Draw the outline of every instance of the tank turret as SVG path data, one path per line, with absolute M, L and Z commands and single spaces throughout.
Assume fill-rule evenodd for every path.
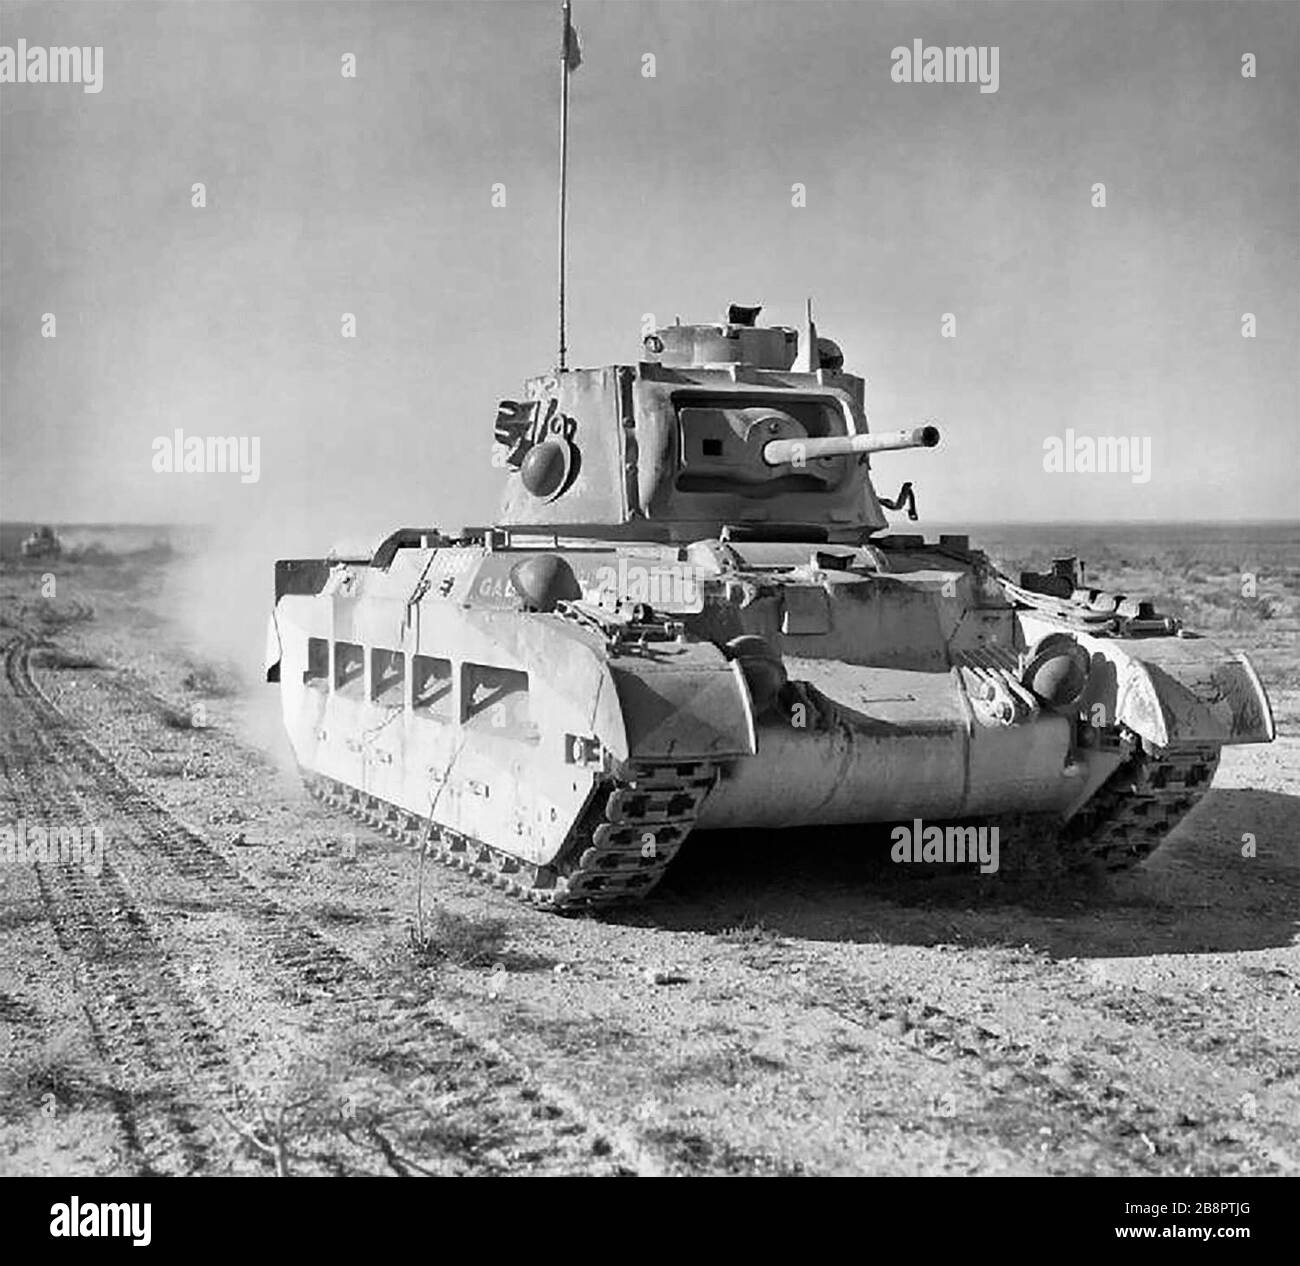
M 506 527 L 549 527 L 567 534 L 691 541 L 733 525 L 794 525 L 833 541 L 856 541 L 887 525 L 869 477 L 867 455 L 904 448 L 933 447 L 940 435 L 934 426 L 880 436 L 870 432 L 865 407 L 865 380 L 843 370 L 843 355 L 831 340 L 818 337 L 809 319 L 806 330 L 757 324 L 760 308 L 733 304 L 719 324 L 672 324 L 645 337 L 645 358 L 635 364 L 562 371 L 531 380 L 524 401 L 502 401 L 496 423 L 497 463 L 510 471 L 500 523 Z

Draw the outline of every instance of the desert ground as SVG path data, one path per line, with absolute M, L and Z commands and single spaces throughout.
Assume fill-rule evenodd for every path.
M 100 865 L 0 864 L 0 1172 L 5 1174 L 1294 1174 L 1300 1172 L 1300 569 L 1294 532 L 1202 549 L 1176 536 L 1127 545 L 1114 536 L 1073 551 L 1089 557 L 1093 576 L 1128 594 L 1153 593 L 1205 633 L 1250 652 L 1272 696 L 1279 737 L 1226 752 L 1210 793 L 1145 865 L 1110 880 L 1034 870 L 979 877 L 899 874 L 887 831 L 694 835 L 665 883 L 646 904 L 615 915 L 556 918 L 434 863 L 306 796 L 278 732 L 274 688 L 258 682 L 260 641 L 245 658 L 212 651 L 181 596 L 202 561 L 177 543 L 107 533 L 55 562 L 0 563 L 0 825 L 104 832 Z M 244 567 L 210 587 L 197 624 L 219 625 L 237 590 L 270 602 L 271 572 Z M 1007 568 L 1044 563 L 1062 541 L 974 535 Z

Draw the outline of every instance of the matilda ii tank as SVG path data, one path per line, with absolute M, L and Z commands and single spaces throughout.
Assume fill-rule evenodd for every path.
M 637 363 L 554 372 L 529 380 L 522 399 L 502 401 L 494 427 L 495 461 L 505 480 L 501 513 L 494 526 L 449 537 L 433 527 L 398 530 L 371 557 L 277 562 L 267 675 L 278 682 L 289 740 L 312 790 L 475 875 L 556 910 L 604 905 L 649 894 L 690 834 L 701 829 L 791 828 L 792 847 L 815 847 L 818 826 L 860 823 L 936 823 L 963 845 L 980 823 L 1029 814 L 1070 860 L 1120 868 L 1141 862 L 1208 788 L 1222 747 L 1274 737 L 1268 699 L 1246 657 L 1190 636 L 1148 603 L 1085 586 L 1072 560 L 1011 580 L 963 536 L 890 532 L 885 509 L 915 512 L 910 486 L 888 501 L 873 488 L 871 469 L 893 450 L 939 446 L 936 426 L 880 434 L 868 426 L 863 379 L 845 371 L 840 349 L 811 330 L 758 325 L 759 309 L 732 307 L 719 324 L 669 326 L 647 337 Z

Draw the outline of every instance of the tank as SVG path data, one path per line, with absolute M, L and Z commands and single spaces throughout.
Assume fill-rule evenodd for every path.
M 62 543 L 52 528 L 48 526 L 42 526 L 28 535 L 21 543 L 21 557 L 32 559 L 57 558 L 62 555 Z
M 435 528 L 401 528 L 368 557 L 279 560 L 268 640 L 268 679 L 278 683 L 289 742 L 312 792 L 452 864 L 554 911 L 607 905 L 648 895 L 693 831 L 789 827 L 792 847 L 816 847 L 817 828 L 841 824 L 935 825 L 962 850 L 979 824 L 1031 820 L 1067 863 L 1123 868 L 1142 862 L 1208 788 L 1224 745 L 1270 741 L 1275 733 L 1267 695 L 1246 656 L 1191 635 L 1147 601 L 1088 587 L 1074 559 L 1058 559 L 1049 573 L 1004 576 L 967 537 L 890 531 L 886 509 L 916 514 L 910 487 L 889 501 L 872 486 L 873 465 L 906 448 L 942 451 L 938 426 L 881 434 L 870 430 L 863 379 L 845 371 L 840 348 L 811 329 L 759 326 L 760 309 L 732 305 L 718 324 L 675 325 L 648 335 L 636 363 L 543 373 L 497 410 L 494 454 L 505 485 L 497 523 L 447 536 Z

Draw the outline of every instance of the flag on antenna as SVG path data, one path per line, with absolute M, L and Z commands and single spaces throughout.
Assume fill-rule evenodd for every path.
M 577 30 L 571 22 L 569 7 L 566 3 L 564 11 L 565 15 L 565 49 L 564 54 L 566 67 L 571 72 L 579 67 L 582 61 L 581 50 Z

